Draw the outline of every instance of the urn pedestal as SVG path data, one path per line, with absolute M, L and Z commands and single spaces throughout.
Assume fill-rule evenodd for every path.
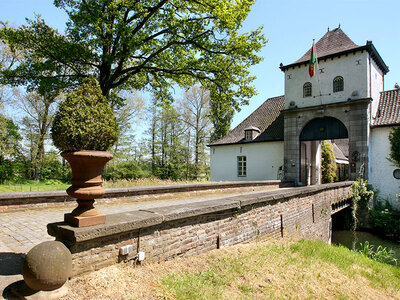
M 70 213 L 64 215 L 64 221 L 74 226 L 81 227 L 91 226 L 105 223 L 106 219 L 105 215 L 99 213 L 94 206 L 95 198 L 98 198 L 104 195 L 105 191 L 102 187 L 102 172 L 107 162 L 114 157 L 111 153 L 104 151 L 97 151 L 81 150 L 83 151 L 66 152 L 62 152 L 61 156 L 67 160 L 71 167 L 72 173 L 71 185 L 67 190 L 67 194 L 77 199 L 78 206 Z

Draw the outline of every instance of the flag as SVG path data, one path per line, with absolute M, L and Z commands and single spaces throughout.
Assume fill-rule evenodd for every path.
M 314 41 L 312 47 L 310 62 L 309 63 L 309 74 L 311 78 L 315 75 L 316 63 L 316 51 Z

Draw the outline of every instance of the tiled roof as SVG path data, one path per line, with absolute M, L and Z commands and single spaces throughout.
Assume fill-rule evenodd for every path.
M 334 143 L 339 149 L 346 159 L 349 155 L 349 139 L 347 138 L 345 139 L 336 139 L 335 138 Z
M 352 41 L 339 27 L 328 32 L 315 44 L 316 48 L 316 52 L 318 59 L 326 59 L 358 51 L 368 51 L 368 52 L 381 70 L 385 74 L 390 70 L 383 60 L 370 40 L 365 45 L 359 46 Z M 311 53 L 311 48 L 298 60 L 291 64 L 285 65 L 281 64 L 280 68 L 283 72 L 289 68 L 298 66 L 303 64 L 307 64 L 310 59 Z
M 339 27 L 328 32 L 315 44 L 317 56 L 321 57 L 336 53 L 342 52 L 348 50 L 360 47 L 354 43 Z M 295 62 L 296 63 L 308 61 L 310 60 L 311 52 L 311 47 L 302 57 Z
M 400 89 L 396 89 L 392 90 L 381 92 L 378 106 L 376 114 L 372 126 L 381 126 L 400 125 Z
M 249 116 L 225 136 L 218 140 L 210 144 L 210 146 L 229 144 L 274 141 L 282 141 L 284 134 L 284 127 L 283 116 L 281 112 L 284 108 L 284 96 L 273 97 L 268 99 Z M 244 139 L 244 130 L 251 127 L 259 128 L 261 132 L 255 139 L 248 141 Z
M 341 150 L 336 143 L 332 143 L 332 145 L 334 153 L 336 160 L 348 161 L 348 159 Z

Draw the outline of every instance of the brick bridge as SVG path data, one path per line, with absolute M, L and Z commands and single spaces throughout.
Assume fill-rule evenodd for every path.
M 75 228 L 63 223 L 48 223 L 48 233 L 64 243 L 71 250 L 73 257 L 73 275 L 95 270 L 128 259 L 136 259 L 139 252 L 144 252 L 147 261 L 161 261 L 181 255 L 190 255 L 202 253 L 210 250 L 253 240 L 259 237 L 275 238 L 290 237 L 298 237 L 310 239 L 318 239 L 329 242 L 331 235 L 331 215 L 351 205 L 352 190 L 351 186 L 352 182 L 341 182 L 329 184 L 291 188 L 285 188 L 226 197 L 199 202 L 152 208 L 107 215 L 107 224 L 90 227 Z

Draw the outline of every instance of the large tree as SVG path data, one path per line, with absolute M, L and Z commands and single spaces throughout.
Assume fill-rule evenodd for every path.
M 178 101 L 182 121 L 186 124 L 186 137 L 188 152 L 189 154 L 192 147 L 194 150 L 194 165 L 193 176 L 197 179 L 206 163 L 207 157 L 205 149 L 210 136 L 212 124 L 210 117 L 210 92 L 197 86 L 195 86 L 185 92 L 183 100 Z M 190 140 L 193 134 L 193 141 Z
M 25 60 L 12 69 L 3 71 L 0 82 L 15 85 L 25 85 L 32 89 L 43 91 L 63 89 L 72 86 L 88 75 L 94 75 L 98 79 L 103 93 L 112 103 L 119 99 L 112 92 L 118 88 L 142 90 L 149 90 L 164 98 L 169 95 L 165 92 L 175 85 L 187 87 L 197 83 L 211 91 L 217 98 L 212 100 L 230 104 L 235 110 L 240 105 L 245 103 L 256 93 L 252 83 L 254 77 L 249 74 L 249 67 L 260 62 L 261 58 L 255 54 L 267 43 L 260 28 L 248 33 L 238 33 L 255 0 L 148 0 L 144 1 L 122 0 L 55 0 L 54 5 L 67 11 L 69 19 L 65 33 L 61 34 L 39 18 L 29 21 L 27 25 L 16 28 L 4 27 L 0 32 L 0 38 L 14 50 L 23 49 Z
M 44 162 L 45 154 L 45 143 L 49 136 L 50 127 L 53 121 L 56 105 L 56 98 L 48 98 L 37 93 L 33 92 L 29 93 L 25 93 L 18 89 L 14 89 L 13 98 L 9 100 L 13 105 L 17 112 L 21 112 L 23 117 L 19 120 L 22 126 L 22 130 L 24 134 L 25 141 L 28 142 L 29 155 L 28 155 L 33 169 L 32 176 L 34 180 L 39 180 L 41 168 Z

